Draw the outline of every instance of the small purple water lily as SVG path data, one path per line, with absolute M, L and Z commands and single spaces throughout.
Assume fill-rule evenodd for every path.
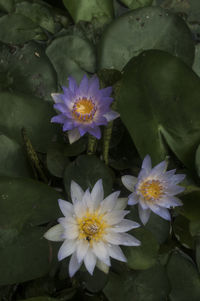
M 72 77 L 68 77 L 69 87 L 63 87 L 63 94 L 57 93 L 52 93 L 52 97 L 55 103 L 54 108 L 61 113 L 60 114 L 52 118 L 51 122 L 63 124 L 63 131 L 68 131 L 69 142 L 72 143 L 76 141 L 87 132 L 92 135 L 99 139 L 101 138 L 101 132 L 99 126 L 102 125 L 107 125 L 109 121 L 116 119 L 120 115 L 116 112 L 111 110 L 110 106 L 114 99 L 110 97 L 112 91 L 112 87 L 108 87 L 100 90 L 99 84 L 99 80 L 97 76 L 93 76 L 92 78 L 88 79 L 86 75 L 84 75 L 78 87 L 76 80 Z
M 175 195 L 181 193 L 185 188 L 177 185 L 185 178 L 185 174 L 179 174 L 175 175 L 175 169 L 167 171 L 167 165 L 166 161 L 163 161 L 157 165 L 152 169 L 151 159 L 148 154 L 143 161 L 141 170 L 137 178 L 130 175 L 126 175 L 122 177 L 122 181 L 124 185 L 128 190 L 132 192 L 129 196 L 128 201 L 128 205 L 133 205 L 138 204 L 138 208 L 139 216 L 143 224 L 147 223 L 149 219 L 151 211 L 165 219 L 170 221 L 171 217 L 168 208 L 182 205 L 182 203 Z

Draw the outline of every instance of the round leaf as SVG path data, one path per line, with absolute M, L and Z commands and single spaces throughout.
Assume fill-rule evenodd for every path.
M 43 102 L 39 99 L 32 97 L 29 95 L 13 94 L 5 92 L 0 93 L 0 104 L 1 108 L 0 113 L 0 131 L 4 134 L 20 143 L 22 139 L 21 138 L 21 131 L 24 126 L 30 139 L 32 143 L 34 148 L 39 151 L 45 152 L 49 144 L 52 139 L 56 135 L 57 129 L 56 125 L 55 125 L 50 122 L 51 118 L 55 113 L 51 105 L 47 102 Z
M 99 44 L 98 51 L 98 55 L 99 69 L 106 68 L 113 68 L 121 70 L 132 57 L 136 56 L 146 49 L 158 49 L 166 51 L 174 55 L 179 57 L 188 64 L 192 65 L 194 57 L 194 43 L 190 32 L 183 20 L 176 15 L 170 13 L 158 7 L 148 7 L 129 12 L 116 19 L 115 21 L 111 23 L 105 31 Z
M 76 161 L 73 162 L 66 167 L 64 174 L 64 179 L 65 189 L 69 196 L 70 196 L 70 186 L 72 179 L 76 182 L 85 190 L 88 188 L 92 189 L 94 185 L 99 179 L 103 179 L 104 195 L 109 195 L 107 194 L 111 193 L 113 181 L 111 173 L 108 167 L 100 160 L 96 157 L 92 155 L 82 155 L 77 158 Z
M 0 164 L 0 176 L 9 176 L 18 177 L 18 176 L 22 177 L 27 177 L 31 176 L 31 171 L 27 161 L 25 152 L 21 146 L 15 141 L 4 135 L 0 135 L 0 159 L 1 157 Z
M 95 73 L 95 51 L 93 45 L 87 40 L 75 35 L 65 35 L 67 36 L 60 37 L 54 40 L 47 48 L 46 53 L 53 65 L 56 71 L 58 76 L 58 80 L 61 85 L 66 85 L 68 76 L 74 76 L 79 82 L 83 76 L 86 72 Z
M 170 259 L 167 266 L 167 270 L 170 283 L 171 287 L 170 298 L 171 301 L 185 301 L 192 300 L 196 301 L 199 300 L 200 292 L 200 281 L 198 273 L 196 268 L 194 264 L 189 260 L 185 257 L 178 253 L 174 253 L 170 258 Z
M 69 163 L 70 162 L 68 158 L 65 154 L 65 145 L 60 144 L 56 143 L 49 148 L 47 154 L 47 165 L 48 169 L 51 173 L 53 175 L 57 177 L 61 177 L 62 178 L 65 168 Z
M 160 162 L 166 155 L 165 141 L 178 158 L 190 169 L 194 169 L 194 162 L 193 160 L 200 137 L 200 121 L 199 117 L 200 105 L 199 99 L 200 91 L 200 80 L 181 60 L 162 51 L 154 50 L 144 52 L 129 62 L 125 69 L 120 91 L 118 98 L 118 110 L 122 119 L 128 130 L 142 158 L 149 153 L 154 163 Z
M 122 3 L 131 9 L 136 9 L 141 7 L 150 6 L 152 4 L 153 0 L 121 0 Z

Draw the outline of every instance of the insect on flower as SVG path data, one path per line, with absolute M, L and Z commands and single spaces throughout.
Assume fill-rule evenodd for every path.
M 91 192 L 88 189 L 84 192 L 80 186 L 72 180 L 71 185 L 71 193 L 72 203 L 63 200 L 59 200 L 59 205 L 64 217 L 58 219 L 59 224 L 51 228 L 45 233 L 44 237 L 49 240 L 54 241 L 64 241 L 58 253 L 58 259 L 61 260 L 71 255 L 69 266 L 69 274 L 71 278 L 84 262 L 86 268 L 91 275 L 96 265 L 105 272 L 108 272 L 110 265 L 110 257 L 125 263 L 126 259 L 119 245 L 132 246 L 139 246 L 141 242 L 126 232 L 134 228 L 140 227 L 138 223 L 124 218 L 130 212 L 125 210 L 127 199 L 118 198 L 120 192 L 118 191 L 112 193 L 104 199 L 104 194 L 102 180 L 98 180 Z
M 63 94 L 55 93 L 52 94 L 55 103 L 54 108 L 61 113 L 60 114 L 52 118 L 51 122 L 63 124 L 63 131 L 68 131 L 68 135 L 70 143 L 73 143 L 86 133 L 88 133 L 94 136 L 98 139 L 102 138 L 101 137 L 101 132 L 99 126 L 102 125 L 107 125 L 109 121 L 113 120 L 120 115 L 116 112 L 111 110 L 110 106 L 114 99 L 110 97 L 112 91 L 112 87 L 109 87 L 102 89 L 99 88 L 99 80 L 97 76 L 94 76 L 89 80 L 85 74 L 78 87 L 77 83 L 74 78 L 68 76 L 69 87 L 63 87 Z
M 137 178 L 130 175 L 126 175 L 122 177 L 122 181 L 124 185 L 128 190 L 132 192 L 129 196 L 128 201 L 128 205 L 133 205 L 138 204 L 138 210 L 140 218 L 143 224 L 147 223 L 149 219 L 151 211 L 165 219 L 170 221 L 171 217 L 168 209 L 171 207 L 179 206 L 183 203 L 175 196 L 185 190 L 183 187 L 177 185 L 185 178 L 185 174 L 179 174 L 175 175 L 175 170 L 166 171 L 167 167 L 166 161 L 161 162 L 152 169 L 151 159 L 148 154 L 143 161 L 141 170 Z

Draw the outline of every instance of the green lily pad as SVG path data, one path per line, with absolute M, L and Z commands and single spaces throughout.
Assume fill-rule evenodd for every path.
M 51 173 L 53 175 L 57 177 L 61 177 L 62 178 L 64 171 L 66 167 L 70 162 L 68 157 L 66 156 L 65 151 L 65 145 L 63 144 L 55 143 L 57 144 L 53 144 L 48 150 L 47 155 L 47 165 L 48 169 Z
M 5 0 L 7 1 L 3 0 L 0 0 L 0 10 L 4 11 L 9 13 L 14 10 L 14 0 Z
M 197 269 L 193 262 L 189 260 L 184 256 L 178 253 L 174 253 L 170 258 L 170 259 L 167 266 L 167 271 L 171 287 L 170 298 L 171 301 L 189 301 L 187 300 L 197 301 L 199 300 L 200 292 L 200 280 Z
M 137 270 L 144 270 L 149 268 L 155 264 L 156 263 L 157 255 L 159 247 L 157 241 L 150 231 L 149 231 L 144 228 L 139 228 L 132 231 L 131 230 L 131 234 L 141 241 L 141 245 L 136 247 L 128 247 L 124 248 L 124 252 L 127 259 L 127 263 L 128 267 Z
M 66 168 L 64 174 L 64 179 L 65 189 L 69 196 L 70 196 L 70 186 L 72 179 L 76 182 L 85 190 L 88 188 L 92 189 L 94 185 L 99 179 L 103 179 L 104 194 L 105 196 L 112 192 L 112 188 L 113 180 L 111 172 L 107 166 L 99 159 L 95 156 L 91 155 L 83 155 L 78 157 L 75 161 L 69 164 Z
M 200 272 L 200 240 L 198 237 L 196 244 L 196 260 L 199 272 Z
M 35 297 L 21 300 L 19 301 L 55 301 L 59 299 L 57 299 L 44 296 L 42 297 L 43 296 L 39 297 Z
M 97 22 L 103 24 L 101 23 L 106 23 L 112 19 L 113 17 L 113 7 L 112 0 L 63 0 L 63 3 L 71 15 L 73 19 L 76 23 L 80 21 Z
M 18 229 L 20 232 L 24 226 L 30 226 L 41 225 L 55 219 L 59 217 L 61 213 L 58 205 L 58 201 L 60 194 L 52 188 L 45 184 L 30 179 L 22 178 L 0 177 L 0 216 L 1 234 L 3 234 L 5 239 L 5 243 L 10 239 L 9 234 L 10 229 Z M 4 241 L 0 242 L 4 243 Z
M 95 51 L 94 47 L 88 40 L 78 36 L 79 35 L 66 35 L 57 38 L 47 47 L 46 52 L 47 55 L 51 61 L 57 73 L 59 83 L 66 86 L 67 82 L 67 77 L 72 76 L 80 81 L 83 76 L 86 72 L 93 73 L 95 72 L 95 63 L 96 65 Z
M 1 267 L 0 284 L 3 285 L 13 284 L 15 283 L 27 281 L 44 275 L 50 270 L 49 255 L 50 249 L 49 251 L 48 242 L 43 239 L 41 239 L 44 233 L 45 229 L 43 228 L 29 228 L 29 229 L 18 232 L 15 237 L 10 243 L 6 243 L 4 247 L 0 247 L 0 263 Z
M 4 90 L 12 90 L 35 95 L 36 96 L 46 100 L 52 100 L 51 95 L 52 92 L 56 91 L 57 87 L 57 76 L 55 71 L 50 61 L 45 53 L 44 47 L 34 41 L 30 41 L 22 47 L 16 46 L 10 46 L 2 44 L 0 48 L 0 58 L 1 56 L 0 65 L 1 71 L 5 73 L 7 77 L 7 81 L 3 86 Z M 2 87 L 1 80 L 0 82 Z
M 21 131 L 24 126 L 31 141 L 35 149 L 42 152 L 45 152 L 47 148 L 53 137 L 56 137 L 57 130 L 57 126 L 50 122 L 51 118 L 55 113 L 51 105 L 36 98 L 29 95 L 21 94 L 14 94 L 6 92 L 2 92 L 0 95 L 0 104 L 1 108 L 0 113 L 0 131 L 4 134 L 10 138 L 15 140 L 20 144 L 22 140 L 21 135 Z
M 181 197 L 182 200 L 184 205 L 183 206 L 179 208 L 180 213 L 184 216 L 191 221 L 196 221 L 197 223 L 200 219 L 200 192 L 198 191 L 187 194 Z
M 46 3 L 44 2 L 40 4 L 41 3 L 32 3 L 25 1 L 23 2 L 17 3 L 16 8 L 16 13 L 19 14 L 23 15 L 28 18 L 32 20 L 32 21 L 48 31 L 52 33 L 55 33 L 55 26 L 53 14 L 47 5 L 45 5 Z
M 122 121 L 126 126 L 130 134 L 141 157 L 150 154 L 154 164 L 159 162 L 165 158 L 167 151 L 165 141 L 169 147 L 175 154 L 189 169 L 194 171 L 194 157 L 200 138 L 200 121 L 199 117 L 200 105 L 199 99 L 200 91 L 200 79 L 181 60 L 162 51 L 156 50 L 150 50 L 143 53 L 129 62 L 125 68 L 120 91 L 118 97 L 118 108 Z
M 151 212 L 150 218 L 148 222 L 145 226 L 145 228 L 151 232 L 157 240 L 159 244 L 161 244 L 165 242 L 169 236 L 170 228 L 170 223 L 159 216 Z
M 183 216 L 182 215 L 178 215 L 180 216 L 177 216 L 173 225 L 174 233 L 175 235 L 178 240 L 184 247 L 193 249 L 194 247 L 194 240 L 190 232 L 189 225 L 189 220 Z
M 145 50 L 152 49 L 157 49 L 165 51 L 180 58 L 189 65 L 192 65 L 194 58 L 194 43 L 190 31 L 184 21 L 176 15 L 157 7 L 147 7 L 131 11 L 118 18 L 110 24 L 104 32 L 101 40 L 98 46 L 98 69 L 107 68 L 114 68 L 121 71 L 131 58 L 136 56 Z
M 22 44 L 28 41 L 35 39 L 41 39 L 41 40 L 46 38 L 41 28 L 35 23 L 28 18 L 22 15 L 13 13 L 14 14 L 11 14 L 0 17 L 0 41 L 11 44 Z
M 29 177 L 31 176 L 31 172 L 30 167 L 27 160 L 25 152 L 21 146 L 15 141 L 4 135 L 0 135 L 0 159 L 1 157 L 0 164 L 0 176 L 23 177 Z
M 147 6 L 150 6 L 152 4 L 153 0 L 121 0 L 121 4 L 122 3 L 131 9 L 135 9 Z
M 147 270 L 138 272 L 134 271 L 123 273 L 125 274 L 118 275 L 110 273 L 109 277 L 109 281 L 104 289 L 104 292 L 109 301 L 128 301 L 132 300 L 137 301 L 157 301 L 166 300 L 168 294 L 170 289 L 165 269 L 163 266 L 157 264 L 153 267 Z

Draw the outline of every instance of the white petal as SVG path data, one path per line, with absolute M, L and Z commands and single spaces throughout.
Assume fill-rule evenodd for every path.
M 175 175 L 171 177 L 171 181 L 173 184 L 177 184 L 181 182 L 185 179 L 186 175 L 184 174 L 179 174 Z
M 74 252 L 76 248 L 76 241 L 74 240 L 66 240 L 62 245 L 59 250 L 58 255 L 58 259 L 59 261 L 67 257 L 73 253 L 74 253 Z
M 51 93 L 51 97 L 52 97 L 55 103 L 63 103 L 62 99 L 60 97 L 60 93 Z
M 76 253 L 74 253 L 71 258 L 69 264 L 69 273 L 70 277 L 73 277 L 76 272 L 77 272 L 80 267 L 82 263 L 83 262 L 79 263 L 77 259 Z
M 71 188 L 70 186 L 71 194 L 72 202 L 75 203 L 77 201 L 81 201 L 83 197 L 84 193 L 84 192 L 80 186 L 75 182 L 72 179 L 71 184 Z
M 115 204 L 115 205 L 114 209 L 117 210 L 121 210 L 125 209 L 126 205 L 127 207 L 128 198 L 118 198 Z
M 57 225 L 56 225 L 51 228 L 44 234 L 44 238 L 48 239 L 46 240 L 55 241 L 62 241 L 64 240 L 63 235 L 64 230 L 62 226 L 59 224 Z
M 104 192 L 102 183 L 102 179 L 101 179 L 97 181 L 93 188 L 91 192 L 91 196 L 94 203 L 94 208 L 97 208 L 100 202 L 103 200 L 104 196 Z
M 63 234 L 65 239 L 76 239 L 78 237 L 79 233 L 77 224 L 67 223 L 65 226 L 64 234 Z
M 138 179 L 135 177 L 130 175 L 126 175 L 121 177 L 122 182 L 127 189 L 132 192 L 134 191 L 135 184 L 137 183 Z
M 139 202 L 139 203 L 143 210 L 147 210 L 149 207 L 149 205 L 145 202 L 142 200 L 142 197 Z
M 110 265 L 110 260 L 108 252 L 106 247 L 104 243 L 102 242 L 96 242 L 98 243 L 93 243 L 93 251 L 95 255 L 96 255 L 98 259 L 105 263 L 106 265 Z
M 110 110 L 110 111 L 106 113 L 103 115 L 106 119 L 108 122 L 109 122 L 119 117 L 120 115 L 120 114 L 114 111 Z
M 84 204 L 86 204 L 87 207 L 90 212 L 92 212 L 94 209 L 94 203 L 92 199 L 91 194 L 89 190 L 89 187 L 85 192 L 83 196 L 83 199 L 82 200 Z
M 148 171 L 149 172 L 151 170 L 152 166 L 151 161 L 151 157 L 148 155 L 146 155 L 142 163 L 142 169 L 144 169 Z
M 167 191 L 166 191 L 168 195 L 173 195 L 171 196 L 176 195 L 184 191 L 185 189 L 186 188 L 176 185 L 170 185 L 167 189 Z
M 109 266 L 108 266 L 104 263 L 101 261 L 97 259 L 97 261 L 96 265 L 99 269 L 100 270 L 106 274 L 108 274 L 109 270 Z
M 159 206 L 167 208 L 169 208 L 183 205 L 183 203 L 178 198 L 171 196 L 166 197 L 162 198 L 160 202 L 159 201 Z
M 128 198 L 128 204 L 130 205 L 134 205 L 138 203 L 138 196 L 134 193 L 136 192 L 134 192 L 130 194 Z
M 143 225 L 144 225 L 148 222 L 150 215 L 151 212 L 150 209 L 142 209 L 142 208 L 139 204 L 138 209 L 139 215 L 141 222 L 142 220 Z
M 107 212 L 109 213 L 105 214 L 104 218 L 109 225 L 119 224 L 118 223 L 123 219 L 125 215 L 126 215 L 131 211 L 121 210 L 114 210 L 111 212 Z
M 73 206 L 70 202 L 60 199 L 58 201 L 60 209 L 62 212 L 64 216 L 68 216 L 73 215 L 74 211 L 73 210 Z
M 109 232 L 111 233 L 107 233 L 104 237 L 109 243 L 116 245 L 136 246 L 139 246 L 141 244 L 140 241 L 135 238 L 129 234 L 125 233 L 119 233 Z
M 76 128 L 72 130 L 69 130 L 68 132 L 68 136 L 70 144 L 71 144 L 80 139 L 80 137 L 81 137 L 78 129 Z
M 87 208 L 85 203 L 83 202 L 76 202 L 74 205 L 74 211 L 77 217 L 80 218 L 86 213 Z
M 120 193 L 120 191 L 115 191 L 117 192 L 114 192 L 108 196 L 101 202 L 100 206 L 99 213 L 102 214 L 108 211 L 110 211 L 115 207 L 117 200 L 118 197 Z
M 82 240 L 78 242 L 76 252 L 77 252 L 77 256 L 78 262 L 82 262 L 82 261 L 84 258 L 87 252 L 89 247 L 89 243 L 87 241 L 83 240 Z
M 93 273 L 96 263 L 97 259 L 96 257 L 90 249 L 89 249 L 85 257 L 84 258 L 84 263 L 86 268 L 91 275 L 93 275 Z
M 156 165 L 151 171 L 149 176 L 152 177 L 156 176 L 158 177 L 166 171 L 167 167 L 167 163 L 166 161 L 162 161 L 162 162 Z
M 130 220 L 124 219 L 119 223 L 119 224 L 111 228 L 110 230 L 114 232 L 125 232 L 135 228 L 137 228 L 141 226 L 136 222 Z
M 165 219 L 170 221 L 171 219 L 170 213 L 169 213 L 168 209 L 159 207 L 160 206 L 152 206 L 151 210 L 156 214 Z
M 110 257 L 111 257 L 115 259 L 120 261 L 125 262 L 127 261 L 126 258 L 123 253 L 120 247 L 116 245 L 110 245 L 108 246 L 108 250 Z

